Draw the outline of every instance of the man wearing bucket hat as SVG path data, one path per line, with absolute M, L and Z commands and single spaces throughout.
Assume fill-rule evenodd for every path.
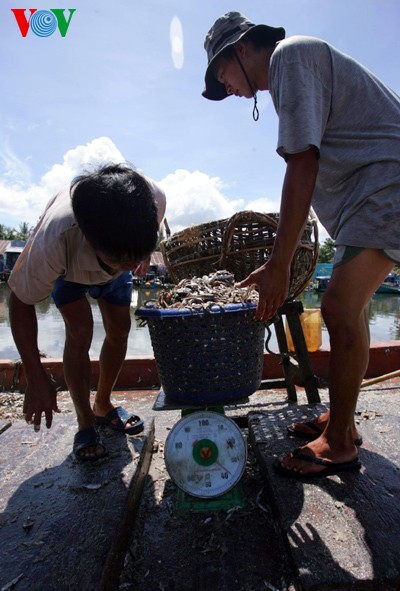
M 330 410 L 309 423 L 297 423 L 288 428 L 289 435 L 304 438 L 309 443 L 274 463 L 278 473 L 297 478 L 319 477 L 361 468 L 356 447 L 362 442 L 356 430 L 354 416 L 360 386 L 368 364 L 370 339 L 367 309 L 369 300 L 400 257 L 400 98 L 372 73 L 354 60 L 320 39 L 301 36 L 285 38 L 285 29 L 253 24 L 239 12 L 230 12 L 217 19 L 208 33 L 204 44 L 208 58 L 203 96 L 211 100 L 221 100 L 231 95 L 254 99 L 253 119 L 258 120 L 257 91 L 269 90 L 279 119 L 277 153 L 285 159 L 287 167 L 282 189 L 279 224 L 270 260 L 238 284 L 241 288 L 255 283 L 259 289 L 259 304 L 255 316 L 257 320 L 267 321 L 284 302 L 288 293 L 290 263 L 312 205 L 336 246 L 333 272 L 321 306 L 322 314 L 330 336 Z

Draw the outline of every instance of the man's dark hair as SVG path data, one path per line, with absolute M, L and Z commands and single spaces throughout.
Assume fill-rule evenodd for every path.
M 149 256 L 156 246 L 158 231 L 157 210 L 149 184 L 144 177 L 127 164 L 110 164 L 102 167 L 94 172 L 81 175 L 72 181 L 70 190 L 73 211 L 78 225 L 87 240 L 94 249 L 101 252 L 114 261 L 142 260 Z

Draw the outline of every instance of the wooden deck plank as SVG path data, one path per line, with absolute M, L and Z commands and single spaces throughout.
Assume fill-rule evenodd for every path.
M 363 467 L 360 473 L 351 473 L 305 482 L 278 476 L 272 466 L 272 460 L 283 455 L 301 444 L 302 440 L 289 439 L 286 434 L 286 426 L 304 417 L 315 416 L 324 405 L 307 406 L 290 406 L 265 413 L 251 413 L 249 424 L 250 439 L 264 474 L 277 519 L 287 543 L 287 547 L 296 569 L 301 589 L 305 591 L 337 590 L 341 589 L 396 590 L 400 588 L 400 472 L 398 445 L 400 428 L 399 419 L 398 397 L 380 393 L 379 397 L 372 393 L 363 397 L 358 416 L 361 423 L 360 428 L 365 443 L 359 452 Z
M 140 497 L 140 489 L 148 469 L 154 437 L 154 419 L 147 420 L 144 433 L 137 436 L 126 436 L 102 427 L 103 439 L 109 451 L 109 457 L 94 463 L 78 463 L 71 455 L 72 440 L 76 430 L 75 417 L 71 416 L 58 417 L 52 429 L 35 434 L 23 421 L 17 421 L 1 435 L 0 468 L 1 547 L 0 560 L 0 589 L 19 577 L 18 591 L 114 589 L 129 542 L 129 534 L 133 526 L 125 521 L 133 518 L 135 505 Z
M 7 430 L 10 426 L 11 428 L 11 421 L 8 421 L 0 420 L 0 434 Z

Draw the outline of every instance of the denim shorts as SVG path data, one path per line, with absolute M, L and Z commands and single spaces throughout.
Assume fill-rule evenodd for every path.
M 353 258 L 367 248 L 365 247 L 360 247 L 340 245 L 336 247 L 333 263 L 334 267 L 338 266 L 344 263 Z M 390 250 L 386 249 L 381 251 L 384 256 L 396 264 L 400 264 L 400 250 Z
M 110 304 L 121 306 L 129 306 L 131 302 L 132 290 L 133 285 L 132 278 L 132 273 L 129 271 L 121 274 L 114 280 L 104 284 L 92 285 L 83 284 L 67 281 L 61 277 L 57 279 L 51 295 L 57 308 L 59 308 L 69 303 L 80 300 L 88 294 L 95 299 L 102 298 Z

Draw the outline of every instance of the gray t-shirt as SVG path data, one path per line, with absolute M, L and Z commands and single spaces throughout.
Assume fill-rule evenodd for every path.
M 321 40 L 309 37 L 294 36 L 280 42 L 271 57 L 269 79 L 270 93 L 279 118 L 278 153 L 282 156 L 307 150 L 311 145 L 316 148 L 320 158 L 318 175 L 312 203 L 318 217 L 332 238 L 339 244 L 385 249 L 400 249 L 400 98 L 369 71 L 353 59 Z

